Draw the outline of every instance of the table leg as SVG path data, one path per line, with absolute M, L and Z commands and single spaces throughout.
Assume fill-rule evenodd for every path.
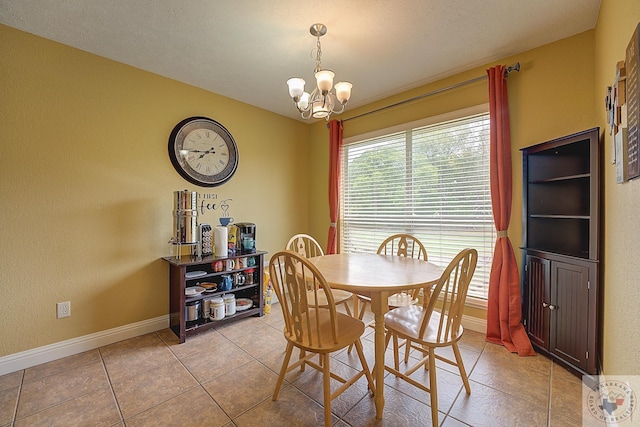
M 388 308 L 387 300 L 388 298 L 388 293 L 383 292 L 381 293 L 371 293 L 371 305 L 375 321 L 375 331 L 374 335 L 375 355 L 374 376 L 376 390 L 375 393 L 376 419 L 382 419 L 384 404 L 384 376 L 385 372 L 384 367 L 385 345 L 384 322 L 384 315 Z

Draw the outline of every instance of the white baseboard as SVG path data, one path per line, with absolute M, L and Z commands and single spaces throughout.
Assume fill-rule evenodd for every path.
M 169 314 L 157 317 L 84 336 L 5 356 L 0 358 L 0 376 L 58 359 L 94 349 L 126 339 L 164 329 L 169 327 Z
M 462 326 L 466 329 L 481 333 L 486 335 L 486 320 L 480 318 L 463 315 L 462 320 Z

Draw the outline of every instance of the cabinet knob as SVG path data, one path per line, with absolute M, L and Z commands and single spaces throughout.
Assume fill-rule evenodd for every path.
M 546 308 L 550 305 L 548 303 L 544 302 L 542 302 L 542 306 L 545 308 Z
M 551 310 L 555 310 L 559 307 L 553 305 L 549 305 L 548 309 L 549 308 Z

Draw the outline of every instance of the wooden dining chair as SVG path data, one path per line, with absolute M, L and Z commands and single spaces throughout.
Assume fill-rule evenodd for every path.
M 365 375 L 370 390 L 374 390 L 373 379 L 365 358 L 360 338 L 364 331 L 365 326 L 363 322 L 356 318 L 337 311 L 334 304 L 330 286 L 316 267 L 306 258 L 292 251 L 281 251 L 274 254 L 270 261 L 269 268 L 271 279 L 282 310 L 285 323 L 284 328 L 284 335 L 287 341 L 286 351 L 272 399 L 276 400 L 286 374 L 299 366 L 301 370 L 307 365 L 323 373 L 324 426 L 331 426 L 331 401 L 345 391 L 361 377 Z M 345 379 L 330 370 L 330 355 L 352 344 L 355 346 L 362 368 L 351 378 Z M 294 346 L 300 350 L 300 359 L 289 365 Z M 343 384 L 332 393 L 331 378 Z M 309 360 L 318 354 L 319 364 Z M 312 293 L 317 296 L 309 299 L 309 285 Z M 326 300 L 329 304 L 319 305 L 319 300 Z
M 458 367 L 467 394 L 472 393 L 457 343 L 464 333 L 461 321 L 469 284 L 475 271 L 478 256 L 476 249 L 464 249 L 451 261 L 433 290 L 427 306 L 411 305 L 397 308 L 390 311 L 384 315 L 386 331 L 385 348 L 393 340 L 394 352 L 394 367 L 385 364 L 385 370 L 415 386 L 430 393 L 432 425 L 438 426 L 438 410 L 436 369 L 435 360 L 437 359 Z M 423 354 L 423 358 L 401 373 L 399 364 L 398 339 L 407 339 L 407 345 Z M 429 370 L 429 382 L 427 386 L 409 376 L 422 366 Z M 451 346 L 456 360 L 451 360 L 435 353 L 436 348 Z M 436 305 L 441 307 L 438 312 Z
M 309 258 L 319 256 L 323 256 L 324 252 L 316 239 L 309 235 L 305 234 L 295 234 L 288 242 L 285 249 L 293 251 L 306 258 Z M 335 289 L 331 289 L 334 304 L 343 305 L 347 314 L 351 315 L 351 310 L 348 303 L 353 299 L 353 294 L 347 291 Z M 318 297 L 322 299 L 319 302 L 320 305 L 325 305 L 328 303 L 322 293 Z

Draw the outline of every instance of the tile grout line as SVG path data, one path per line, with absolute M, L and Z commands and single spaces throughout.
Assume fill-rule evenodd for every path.
M 554 365 L 555 364 L 551 363 L 549 377 L 549 386 L 547 396 L 547 427 L 551 427 L 551 405 L 552 400 L 553 378 L 552 380 L 553 376 Z
M 113 386 L 112 381 L 107 369 L 101 349 L 102 347 L 97 349 L 99 354 L 100 360 L 108 382 L 112 397 L 116 405 L 118 412 L 120 416 L 120 422 L 125 423 L 123 413 L 115 393 Z
M 261 404 L 270 398 L 269 396 L 255 404 L 247 408 L 237 415 L 234 419 L 207 390 L 202 382 L 198 380 L 184 364 L 178 355 L 173 352 L 170 347 L 162 337 L 158 335 L 160 339 L 183 367 L 196 382 L 202 390 L 230 420 L 229 422 L 235 425 L 235 419 L 243 415 Z M 248 355 L 251 359 L 251 361 L 237 367 L 233 370 L 241 368 L 254 361 L 263 366 L 271 372 L 273 372 L 273 370 L 263 363 L 257 358 L 239 346 L 231 339 L 219 331 L 217 331 L 223 339 L 224 339 L 241 351 Z M 285 380 L 287 384 L 282 385 L 289 386 L 292 384 Z M 197 387 L 195 387 L 186 391 L 190 391 Z M 173 396 L 170 400 L 178 396 Z M 212 381 L 213 379 L 208 380 Z
M 192 387 L 155 405 L 151 407 L 131 415 L 125 418 L 113 388 L 112 379 L 108 372 L 102 356 L 102 352 L 99 353 L 104 367 L 113 396 L 119 411 L 122 423 L 126 424 L 126 419 L 130 419 L 143 413 L 174 398 L 182 395 L 199 387 L 203 388 L 199 381 L 195 378 L 178 357 L 169 347 L 169 346 L 156 331 L 152 333 L 159 339 L 163 346 L 168 349 L 174 358 L 191 376 L 197 384 L 197 386 Z M 136 348 L 137 349 L 128 349 L 124 352 L 133 351 L 137 351 L 140 349 Z M 170 361 L 159 366 L 167 365 L 174 362 Z M 206 393 L 206 390 L 202 390 Z
M 12 423 L 8 426 L 12 426 L 17 421 L 22 420 L 51 409 L 61 406 L 78 398 L 89 395 L 97 390 L 101 390 L 102 388 L 87 391 L 86 393 L 75 396 L 66 400 L 63 400 L 50 406 L 39 409 L 34 412 L 24 416 L 19 419 L 17 417 L 17 412 L 21 398 L 22 400 L 22 390 L 25 383 L 26 371 L 30 368 L 22 369 L 22 378 L 19 385 L 18 394 L 16 401 Z M 89 361 L 73 368 L 69 368 L 50 374 L 49 374 L 26 382 L 29 383 L 38 381 L 88 365 L 96 362 Z M 102 360 L 101 354 L 99 353 L 103 370 L 109 382 L 109 389 L 111 386 L 108 375 L 106 372 L 106 368 Z
M 464 389 L 464 382 L 455 398 L 452 402 L 442 421 L 442 425 L 446 420 L 447 418 L 451 418 L 463 424 L 467 425 L 467 424 L 451 415 L 450 414 L 455 404 L 458 400 L 462 394 Z M 467 377 L 471 387 L 471 382 L 476 382 L 472 380 L 471 381 L 470 377 L 478 363 L 484 352 L 486 348 L 487 343 L 485 342 L 478 356 L 470 369 L 464 368 L 467 372 Z M 469 349 L 467 348 L 468 351 L 476 351 Z M 457 376 L 460 376 L 458 371 Z M 460 377 L 461 382 L 463 377 Z
M 22 393 L 22 389 L 24 382 L 26 370 L 22 370 L 22 376 L 20 382 L 18 386 L 18 393 L 15 404 L 14 405 L 13 413 L 11 421 L 10 426 L 13 426 L 16 420 L 17 416 L 17 412 L 19 403 Z

